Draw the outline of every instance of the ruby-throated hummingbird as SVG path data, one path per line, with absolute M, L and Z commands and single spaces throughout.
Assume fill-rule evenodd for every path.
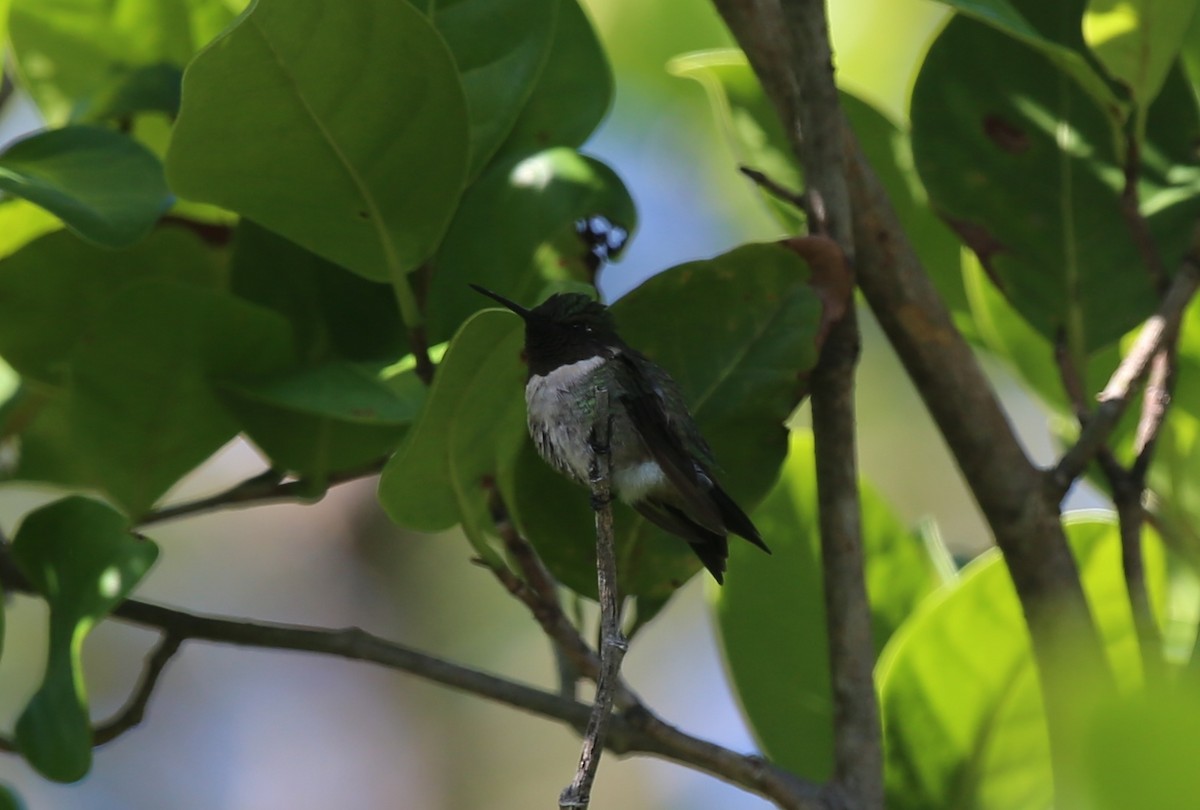
M 612 425 L 609 445 L 613 491 L 655 525 L 686 540 L 719 584 L 723 581 L 727 555 L 727 535 L 734 532 L 770 553 L 748 516 L 721 487 L 712 473 L 713 455 L 688 411 L 678 386 L 668 373 L 620 339 L 607 307 L 579 293 L 556 294 L 530 310 L 473 283 L 473 289 L 501 303 L 525 321 L 525 352 L 529 373 L 525 391 L 528 427 L 539 454 L 559 472 L 580 483 L 588 485 L 593 456 L 593 423 L 596 388 L 601 384 L 609 391 Z

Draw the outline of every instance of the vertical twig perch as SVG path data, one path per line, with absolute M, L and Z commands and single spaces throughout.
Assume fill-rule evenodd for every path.
M 588 805 L 619 678 L 620 664 L 626 649 L 626 641 L 620 630 L 616 576 L 616 560 L 611 503 L 611 464 L 610 451 L 612 419 L 609 407 L 609 391 L 601 386 L 595 393 L 595 411 L 592 431 L 593 449 L 591 488 L 593 506 L 596 512 L 597 567 L 598 592 L 601 614 L 600 672 L 596 684 L 595 699 L 585 733 L 578 767 L 573 781 L 560 795 L 558 807 L 586 809 Z

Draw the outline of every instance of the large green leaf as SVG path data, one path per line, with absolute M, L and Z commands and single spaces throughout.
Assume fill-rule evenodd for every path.
M 238 24 L 197 56 L 185 72 L 182 106 L 167 158 L 168 179 L 179 195 L 232 209 L 326 258 L 368 278 L 399 283 L 430 254 L 440 240 L 461 193 L 468 159 L 467 108 L 455 63 L 444 41 L 421 13 L 407 3 L 384 0 L 330 3 L 319 0 L 257 0 Z
M 26 806 L 12 787 L 8 783 L 0 782 L 0 810 L 25 810 Z
M 36 240 L 0 262 L 0 356 L 26 377 L 43 382 L 65 384 L 74 349 L 114 296 L 131 286 L 151 280 L 169 280 L 213 289 L 221 283 L 220 261 L 193 235 L 180 229 L 162 229 L 142 243 L 126 251 L 106 251 L 87 244 L 62 230 Z
M 397 446 L 407 425 L 414 421 L 424 399 L 424 388 L 412 370 L 408 371 L 409 383 L 399 388 L 384 384 L 379 368 L 340 360 L 333 360 L 260 380 L 226 386 L 224 398 L 250 439 L 262 449 L 275 467 L 312 477 L 355 468 L 383 457 Z M 406 391 L 407 397 L 399 396 L 398 390 Z
M 875 108 L 846 91 L 841 92 L 841 104 L 865 154 L 890 196 L 904 229 L 961 328 L 971 328 L 958 263 L 959 246 L 956 238 L 930 209 L 927 197 L 914 168 L 909 135 Z M 672 60 L 668 68 L 676 75 L 697 80 L 707 92 L 717 120 L 733 152 L 736 162 L 759 170 L 787 188 L 802 189 L 801 171 L 775 111 L 742 51 L 725 49 L 682 55 Z M 763 198 L 783 227 L 794 234 L 801 226 L 802 218 L 796 208 L 782 203 L 772 195 L 763 194 Z
M 453 53 L 465 92 L 470 120 L 470 177 L 477 176 L 508 136 L 526 100 L 530 97 L 550 51 L 560 0 L 439 0 L 430 3 L 429 18 Z
M 1060 3 L 1043 3 L 1038 0 L 938 0 L 965 17 L 990 27 L 1005 37 L 1024 44 L 1047 59 L 1092 97 L 1093 101 L 1118 116 L 1125 106 L 1083 55 L 1086 51 L 1079 29 L 1077 8 L 1082 9 L 1080 4 L 1072 3 L 1069 11 Z
M 606 55 L 586 14 L 576 0 L 558 0 L 559 9 L 551 49 L 534 87 L 500 152 L 500 156 L 515 156 L 558 146 L 578 147 L 583 144 L 600 123 L 611 104 L 613 89 L 613 78 Z
M 131 535 L 125 517 L 100 502 L 72 496 L 32 512 L 23 521 L 11 547 L 14 560 L 50 607 L 49 652 L 43 683 L 20 716 L 16 728 L 17 743 L 23 755 L 40 773 L 54 780 L 67 782 L 81 779 L 90 768 L 92 740 L 81 657 L 84 639 L 93 627 L 127 597 L 158 556 L 154 542 Z
M 915 161 L 934 204 L 972 247 L 1015 308 L 1050 340 L 1064 339 L 1077 363 L 1088 353 L 1112 343 L 1151 312 L 1156 302 L 1155 286 L 1120 208 L 1124 154 L 1107 113 L 1037 51 L 972 19 L 955 18 L 929 51 L 914 89 L 912 111 Z M 1189 92 L 1177 73 L 1173 73 L 1150 112 L 1148 138 L 1142 149 L 1140 198 L 1157 250 L 1169 271 L 1176 267 L 1188 244 L 1190 225 L 1200 214 L 1200 176 L 1191 146 L 1200 126 Z
M 1200 703 L 1192 683 L 1174 685 L 1157 692 L 1111 701 L 1096 712 L 1088 732 L 1081 777 L 1089 808 L 1096 810 L 1125 810 L 1142 807 L 1160 810 L 1187 810 L 1195 806 L 1200 783 L 1197 779 L 1195 764 L 1200 753 L 1200 744 L 1194 730 L 1200 726 Z
M 804 373 L 816 362 L 823 307 L 806 262 L 780 244 L 746 245 L 712 259 L 679 265 L 653 278 L 614 304 L 613 311 L 625 340 L 663 366 L 676 379 L 719 464 L 718 476 L 732 497 L 748 510 L 770 489 L 786 453 L 787 433 L 783 424 L 805 394 Z M 552 473 L 527 450 L 511 481 L 501 481 L 516 521 L 563 583 L 583 594 L 595 594 L 594 535 L 587 492 Z M 661 602 L 700 567 L 687 543 L 662 532 L 622 505 L 614 511 L 621 592 Z M 732 568 L 729 580 L 742 576 Z M 746 542 L 732 537 L 731 545 Z
M 964 569 L 958 581 L 924 604 L 890 641 L 877 666 L 886 741 L 888 806 L 900 810 L 907 808 L 1050 808 L 1053 786 L 1042 702 L 1023 613 L 1001 555 L 990 551 Z M 1140 683 L 1140 658 L 1122 571 L 1119 533 L 1113 521 L 1096 517 L 1071 522 L 1067 528 L 1089 602 L 1119 683 L 1129 690 Z M 1160 543 L 1149 533 L 1145 542 L 1146 569 L 1153 594 L 1164 593 L 1165 565 Z M 1088 693 L 1090 673 L 1077 673 L 1081 696 Z
M 11 144 L 0 155 L 0 190 L 35 203 L 61 218 L 68 227 L 84 238 L 108 247 L 123 247 L 133 244 L 145 236 L 171 204 L 171 198 L 165 182 L 161 163 L 149 150 L 123 134 L 95 127 L 73 126 L 37 133 Z
M 774 554 L 766 558 L 741 543 L 731 548 L 730 569 L 738 573 L 719 594 L 714 605 L 724 661 L 743 709 L 763 751 L 776 763 L 814 780 L 828 779 L 832 770 L 833 727 L 816 492 L 811 433 L 793 433 L 781 479 L 752 516 Z M 878 652 L 920 601 L 943 581 L 937 566 L 949 567 L 944 550 L 938 549 L 936 561 L 922 537 L 904 526 L 883 499 L 864 483 L 862 494 L 866 573 L 876 648 Z
M 488 553 L 485 532 L 490 527 L 487 480 L 494 479 L 500 459 L 523 433 L 523 403 L 521 395 L 525 373 L 520 357 L 524 331 L 519 320 L 494 310 L 479 313 L 466 322 L 450 344 L 417 421 L 409 431 L 406 440 L 386 466 L 379 484 L 379 499 L 393 520 L 406 528 L 428 532 L 441 531 L 461 523 L 469 538 L 482 555 Z
M 565 279 L 592 280 L 588 262 L 594 258 L 575 227 L 578 220 L 600 215 L 627 236 L 636 228 L 636 211 L 625 185 L 606 164 L 562 146 L 494 165 L 469 189 L 433 262 L 434 273 L 429 293 L 429 338 L 436 342 L 447 339 L 468 315 L 487 305 L 487 301 L 469 288 L 468 283 L 482 284 L 517 301 L 532 302 L 541 298 L 548 284 Z
M 110 94 L 134 72 L 154 65 L 173 65 L 182 69 L 195 51 L 232 20 L 237 4 L 216 0 L 128 0 L 116 4 L 111 0 L 11 0 L 10 30 L 13 52 L 25 86 L 38 104 L 47 121 L 55 125 L 93 109 L 98 100 Z

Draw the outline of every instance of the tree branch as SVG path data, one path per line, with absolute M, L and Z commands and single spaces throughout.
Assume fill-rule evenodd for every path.
M 615 693 L 620 689 L 619 668 L 628 644 L 621 631 L 611 496 L 611 446 L 612 418 L 609 407 L 609 391 L 601 386 L 595 393 L 595 410 L 592 431 L 592 456 L 591 495 L 595 511 L 598 594 L 601 612 L 600 635 L 600 671 L 596 681 L 594 702 L 585 733 L 580 758 L 575 777 L 559 798 L 559 808 L 587 808 L 610 718 Z
M 832 217 L 833 233 L 840 239 L 843 227 L 853 226 L 854 264 L 859 286 L 952 451 L 1006 559 L 1030 629 L 1046 702 L 1055 762 L 1071 758 L 1065 732 L 1074 719 L 1060 715 L 1076 702 L 1077 684 L 1066 674 L 1081 669 L 1103 674 L 1109 670 L 1060 521 L 1058 498 L 1048 491 L 1042 475 L 1025 454 L 995 394 L 910 245 L 884 189 L 865 158 L 832 93 L 812 91 L 816 76 L 828 86 L 828 48 L 800 47 L 805 37 L 795 34 L 795 19 L 811 12 L 815 0 L 810 0 L 759 0 L 713 0 L 751 61 L 795 151 L 808 169 L 806 157 L 829 129 L 838 128 L 842 158 L 823 171 L 844 171 L 849 203 L 830 197 L 831 189 L 821 188 Z M 840 223 L 837 211 L 852 210 L 852 223 Z M 803 127 L 805 113 L 819 124 L 814 132 Z
M 140 528 L 205 513 L 234 508 L 245 508 L 274 502 L 291 501 L 312 501 L 320 499 L 314 497 L 311 483 L 304 479 L 285 480 L 286 474 L 280 470 L 268 469 L 262 473 L 247 479 L 219 493 L 192 501 L 161 507 L 148 513 L 137 521 L 136 526 Z M 330 475 L 324 482 L 326 488 L 378 474 L 386 461 L 385 457 L 358 468 Z
M 1156 313 L 1144 325 L 1133 345 L 1098 396 L 1099 406 L 1087 419 L 1076 442 L 1063 456 L 1049 473 L 1050 485 L 1060 498 L 1094 458 L 1116 427 L 1135 392 L 1137 384 L 1145 377 L 1155 357 L 1163 347 L 1173 342 L 1186 307 L 1200 287 L 1200 255 L 1189 254 L 1172 281 Z

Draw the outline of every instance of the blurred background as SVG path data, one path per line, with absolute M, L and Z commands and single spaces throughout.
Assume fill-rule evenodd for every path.
M 0 758 L 0 779 L 12 783 L 32 808 L 77 808 L 257 810 L 261 808 L 509 808 L 550 807 L 575 769 L 578 737 L 560 726 L 379 668 L 327 658 L 189 643 L 170 665 L 140 727 L 97 751 L 92 774 L 74 786 L 51 785 L 12 756 Z M 442 656 L 547 687 L 555 682 L 550 647 L 523 609 L 483 570 L 470 564 L 471 549 L 462 537 L 405 535 L 389 525 L 374 501 L 374 480 L 338 487 L 319 505 L 265 507 L 197 518 L 152 529 L 164 552 L 138 596 L 191 610 L 245 618 L 335 627 L 353 625 Z M 637 201 L 642 225 L 621 261 L 603 272 L 602 289 L 610 301 L 658 271 L 750 241 L 782 236 L 732 161 L 698 84 L 669 76 L 664 63 L 679 53 L 730 45 L 728 34 L 707 0 L 584 0 L 613 62 L 618 87 L 615 108 L 587 149 L 616 168 Z M 966 555 L 988 543 L 985 529 L 943 445 L 869 316 L 864 318 L 866 341 L 859 392 L 862 469 L 909 522 L 935 519 L 951 548 Z M 636 640 L 623 666 L 630 682 L 662 717 L 692 733 L 749 752 L 754 746 L 725 682 L 704 602 L 711 583 L 698 575 Z M 902 122 L 916 62 L 946 14 L 941 6 L 917 0 L 831 0 L 837 67 L 843 84 Z M 749 810 L 770 805 L 737 789 L 667 762 L 604 758 L 594 796 L 597 808 Z M 90 638 L 87 666 L 94 717 L 105 718 L 121 705 L 136 680 L 153 634 L 108 621 Z M 44 656 L 44 609 L 30 598 L 10 602 L 5 654 L 0 665 L 0 723 L 8 730 L 38 681 Z M 234 444 L 170 496 L 180 500 L 216 491 L 259 471 L 263 463 L 249 446 Z M 1002 367 L 989 367 L 1035 459 L 1049 460 L 1050 443 L 1044 415 L 1010 383 Z M 0 488 L 0 524 L 10 535 L 19 516 L 52 493 Z M 21 112 L 12 109 L 4 132 L 21 127 Z

